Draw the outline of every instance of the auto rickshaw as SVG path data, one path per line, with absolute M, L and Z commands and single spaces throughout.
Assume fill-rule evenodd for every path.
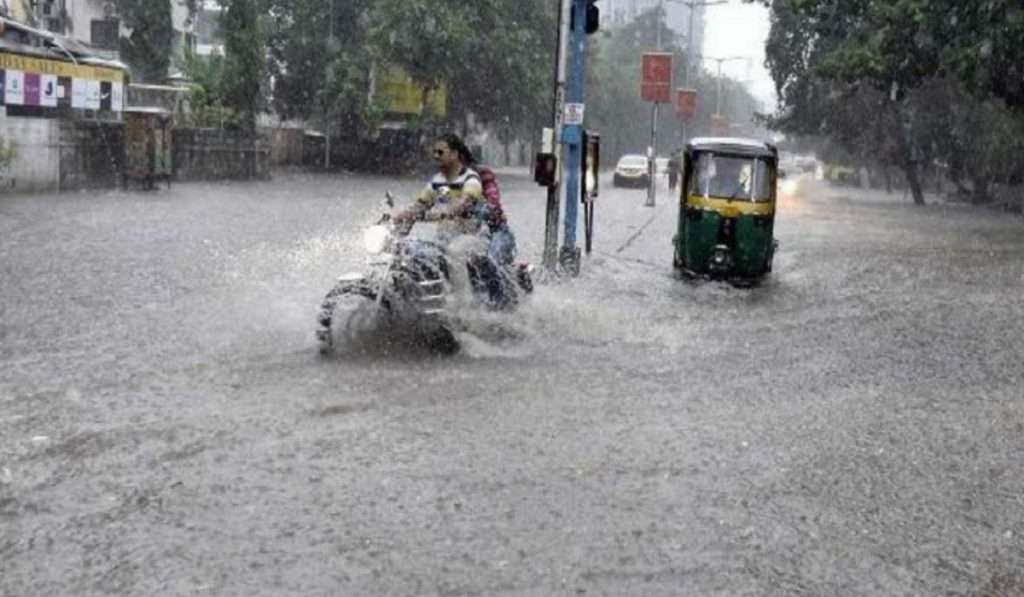
M 677 235 L 673 238 L 674 252 L 673 266 L 685 276 L 726 279 L 738 284 L 752 284 L 771 271 L 773 258 L 778 245 L 773 236 L 776 199 L 778 152 L 773 145 L 753 140 L 736 138 L 695 138 L 686 146 Z

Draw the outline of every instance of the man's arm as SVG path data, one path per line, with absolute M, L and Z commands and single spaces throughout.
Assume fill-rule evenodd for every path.
M 482 205 L 486 203 L 483 193 L 483 187 L 479 178 L 475 177 L 471 177 L 466 180 L 463 186 L 461 198 L 457 205 L 453 206 L 453 216 L 470 217 L 474 215 Z
M 427 184 L 417 196 L 413 204 L 398 214 L 395 219 L 400 222 L 410 222 L 424 219 L 427 213 L 436 203 L 436 194 L 430 184 Z

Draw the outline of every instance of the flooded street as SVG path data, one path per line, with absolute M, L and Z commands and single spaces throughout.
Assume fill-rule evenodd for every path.
M 360 231 L 375 220 L 385 189 L 409 199 L 422 180 L 285 174 L 268 183 L 189 184 L 155 192 L 0 197 L 0 595 L 1016 595 L 1024 593 L 1024 218 L 948 204 L 914 208 L 899 195 L 865 194 L 803 179 L 798 194 L 779 200 L 775 273 L 753 290 L 677 279 L 670 265 L 677 206 L 662 186 L 656 208 L 644 208 L 644 191 L 613 189 L 606 179 L 596 211 L 595 251 L 575 281 L 545 281 L 519 312 L 480 319 L 454 357 L 399 339 L 372 341 L 321 358 L 313 335 L 319 303 L 340 274 L 365 268 Z M 545 193 L 523 172 L 500 172 L 522 259 L 540 261 Z M 495 323 L 516 332 L 517 340 L 496 340 L 488 331 Z

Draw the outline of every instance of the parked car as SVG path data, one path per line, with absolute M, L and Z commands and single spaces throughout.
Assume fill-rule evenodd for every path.
M 647 156 L 639 154 L 628 154 L 621 157 L 616 166 L 613 178 L 613 186 L 647 186 L 650 180 L 648 169 L 649 165 Z

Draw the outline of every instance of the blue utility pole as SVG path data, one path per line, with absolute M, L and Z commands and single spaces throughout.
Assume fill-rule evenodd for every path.
M 568 76 L 562 141 L 565 147 L 565 209 L 563 246 L 560 253 L 560 263 L 569 273 L 578 274 L 580 265 L 580 250 L 576 245 L 578 213 L 578 205 L 580 197 L 580 178 L 582 166 L 583 121 L 585 97 L 587 36 L 586 28 L 587 22 L 588 0 L 573 0 L 572 12 L 573 16 L 570 34 L 569 72 Z

